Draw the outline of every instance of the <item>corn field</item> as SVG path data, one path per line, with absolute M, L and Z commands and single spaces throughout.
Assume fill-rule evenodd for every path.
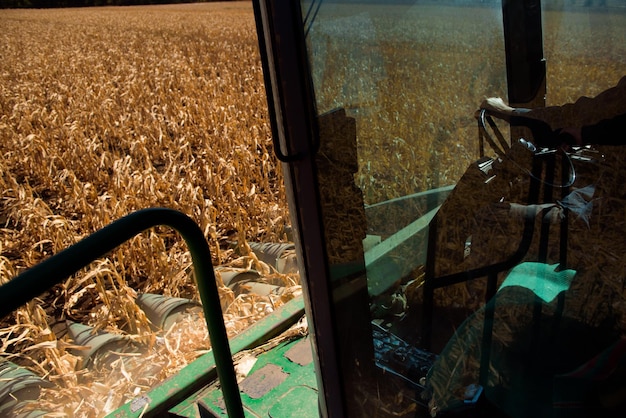
M 67 247 L 114 220 L 139 209 L 158 206 L 176 209 L 194 218 L 210 243 L 214 265 L 228 264 L 267 270 L 236 241 L 283 241 L 288 217 L 280 168 L 271 149 L 271 139 L 260 59 L 250 2 L 182 6 L 6 11 L 0 16 L 0 182 L 0 279 L 3 283 L 30 266 Z M 49 408 L 62 416 L 96 416 L 108 412 L 165 378 L 208 349 L 206 327 L 198 320 L 194 329 L 156 337 L 143 312 L 133 303 L 138 292 L 198 299 L 190 272 L 191 259 L 183 240 L 171 229 L 157 228 L 141 234 L 79 274 L 28 304 L 1 324 L 2 357 L 26 367 L 57 384 L 43 396 L 39 407 Z M 118 364 L 118 372 L 99 377 L 96 371 L 76 371 L 79 359 L 67 350 L 67 344 L 55 331 L 57 323 L 69 319 L 109 332 L 123 333 L 150 346 L 151 367 L 131 373 Z M 282 302 L 233 294 L 223 285 L 220 292 L 231 336 Z M 297 286 L 297 277 L 279 276 L 288 286 Z

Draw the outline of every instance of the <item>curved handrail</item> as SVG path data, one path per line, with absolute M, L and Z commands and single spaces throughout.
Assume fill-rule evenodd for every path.
M 197 284 L 209 333 L 210 340 L 216 363 L 216 367 L 229 417 L 244 417 L 243 409 L 235 374 L 227 335 L 223 319 L 218 291 L 212 264 L 209 246 L 201 230 L 193 220 L 181 212 L 166 208 L 151 208 L 138 211 L 117 220 L 57 254 L 32 267 L 0 287 L 0 318 L 4 317 L 22 305 L 91 263 L 146 229 L 159 225 L 169 226 L 179 232 L 185 241 L 191 254 Z

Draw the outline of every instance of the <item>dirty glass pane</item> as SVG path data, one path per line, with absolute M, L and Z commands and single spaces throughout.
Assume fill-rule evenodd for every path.
M 530 109 L 508 109 L 507 58 L 524 56 L 516 46 L 506 52 L 501 2 L 302 2 L 303 18 L 318 115 L 320 147 L 316 157 L 327 254 L 330 266 L 348 403 L 358 414 L 402 416 L 464 411 L 514 417 L 609 413 L 619 406 L 618 385 L 607 376 L 623 376 L 623 270 L 625 176 L 621 169 L 624 116 L 596 126 L 599 121 L 626 113 L 623 77 L 626 17 L 621 5 L 607 0 L 600 4 L 551 1 L 530 12 L 541 14 L 546 77 L 538 97 L 541 107 Z M 595 360 L 617 359 L 605 368 L 599 369 Z
M 544 44 L 546 60 L 550 69 L 547 75 L 548 91 L 546 97 L 547 105 L 551 106 L 574 102 L 582 96 L 593 97 L 605 90 L 616 85 L 626 73 L 626 45 L 624 41 L 626 34 L 626 27 L 624 23 L 624 2 L 605 0 L 552 1 L 544 5 L 543 17 L 544 25 Z

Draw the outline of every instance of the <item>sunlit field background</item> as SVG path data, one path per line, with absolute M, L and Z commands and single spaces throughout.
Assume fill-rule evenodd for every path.
M 288 217 L 280 168 L 273 155 L 263 80 L 251 2 L 176 6 L 48 10 L 3 11 L 0 18 L 0 274 L 3 283 L 18 273 L 124 215 L 143 208 L 161 206 L 181 210 L 199 224 L 210 244 L 214 265 L 228 264 L 262 269 L 244 248 L 234 248 L 232 242 L 284 242 Z M 209 347 L 205 328 L 185 331 L 185 337 L 177 336 L 172 344 L 160 344 L 142 311 L 133 303 L 137 292 L 198 299 L 190 271 L 191 260 L 183 241 L 169 228 L 156 228 L 137 237 L 87 269 L 16 312 L 12 318 L 5 319 L 0 334 L 3 356 L 50 379 L 62 393 L 47 394 L 60 411 L 68 414 L 100 415 L 161 380 Z M 53 327 L 68 318 L 113 333 L 125 333 L 158 351 L 165 345 L 166 359 L 153 358 L 151 371 L 137 371 L 136 376 L 113 375 L 109 383 L 93 383 L 88 373 L 76 366 L 80 360 L 66 349 Z M 231 335 L 283 302 L 249 295 L 237 298 L 222 285 L 222 303 Z M 297 284 L 297 277 L 280 277 L 287 287 Z
M 273 154 L 264 86 L 251 2 L 232 2 L 169 6 L 43 10 L 3 10 L 0 16 L 0 280 L 4 282 L 114 220 L 141 208 L 162 206 L 180 210 L 198 222 L 210 245 L 213 264 L 255 268 L 286 288 L 282 296 L 237 295 L 221 285 L 222 306 L 231 336 L 299 293 L 298 275 L 279 274 L 252 256 L 245 242 L 286 242 L 289 220 L 281 169 Z M 507 96 L 498 10 L 490 7 L 437 9 L 433 7 L 390 11 L 371 9 L 370 30 L 388 34 L 389 39 L 369 38 L 364 26 L 315 26 L 310 35 L 325 37 L 324 50 L 311 59 L 315 71 L 327 53 L 334 60 L 316 74 L 319 112 L 342 106 L 357 118 L 357 136 L 369 145 L 359 150 L 360 169 L 355 178 L 369 204 L 455 182 L 477 155 L 474 111 L 484 96 Z M 56 385 L 45 389 L 39 406 L 67 416 L 102 416 L 168 377 L 209 348 L 203 321 L 192 321 L 166 335 L 156 334 L 135 302 L 137 292 L 198 299 L 190 268 L 191 260 L 183 241 L 168 228 L 156 228 L 138 237 L 3 320 L 0 335 L 3 357 L 41 375 Z M 549 105 L 575 100 L 580 94 L 595 94 L 615 84 L 626 71 L 623 36 L 624 16 L 601 15 L 593 22 L 585 13 L 570 13 L 565 21 L 556 11 L 545 14 L 545 40 L 549 71 Z M 56 328 L 68 319 L 131 338 L 147 346 L 149 363 L 128 371 L 120 361 L 105 371 L 80 369 L 80 358 L 70 352 L 71 344 Z M 379 52 L 380 61 L 360 62 L 373 47 Z M 342 49 L 344 40 L 357 41 L 349 52 Z M 389 97 L 371 108 L 375 97 Z

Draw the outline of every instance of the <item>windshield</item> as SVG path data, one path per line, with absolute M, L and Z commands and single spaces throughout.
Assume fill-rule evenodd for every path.
M 373 404 L 392 415 L 415 414 L 416 408 L 431 414 L 486 408 L 496 416 L 552 416 L 555 410 L 611 410 L 599 388 L 613 394 L 617 387 L 592 370 L 593 358 L 616 355 L 623 331 L 623 264 L 620 249 L 624 244 L 624 174 L 620 166 L 624 134 L 614 135 L 619 118 L 609 127 L 597 123 L 626 113 L 623 77 L 626 73 L 626 15 L 618 1 L 553 2 L 520 4 L 527 19 L 521 28 L 507 22 L 506 11 L 518 2 L 467 1 L 451 2 L 302 2 L 303 20 L 319 124 L 320 150 L 316 158 L 326 244 L 337 313 L 347 330 L 340 343 L 345 358 L 375 358 L 375 370 L 346 375 L 348 397 L 370 394 L 369 402 L 353 401 L 353 409 Z M 529 90 L 534 97 L 526 103 L 508 96 L 523 87 L 524 78 L 514 75 L 525 61 L 540 72 L 532 75 Z M 347 295 L 366 286 L 367 310 L 359 310 Z M 357 323 L 363 325 L 368 340 L 359 339 Z M 607 373 L 622 373 L 625 369 L 616 363 Z
M 309 28 L 308 35 L 311 65 L 319 114 L 341 107 L 357 120 L 360 164 L 356 179 L 358 185 L 363 191 L 366 205 L 397 197 L 455 183 L 476 154 L 474 109 L 484 96 L 507 91 L 503 47 L 501 13 L 497 7 L 443 7 L 435 5 L 397 5 L 379 4 L 363 5 L 323 3 Z

